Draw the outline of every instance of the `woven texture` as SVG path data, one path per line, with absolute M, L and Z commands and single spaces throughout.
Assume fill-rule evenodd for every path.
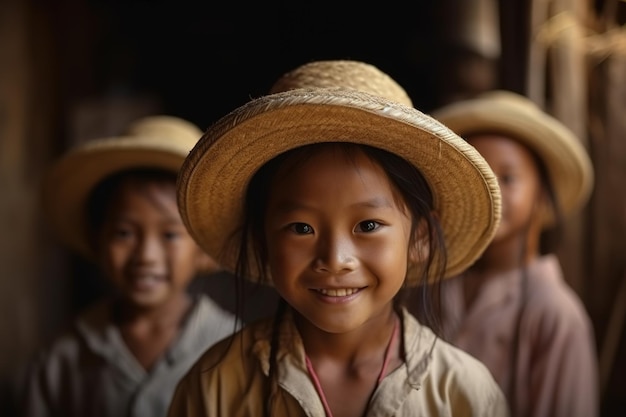
M 458 274 L 474 262 L 489 243 L 499 223 L 501 202 L 498 184 L 494 174 L 476 150 L 442 124 L 415 109 L 381 97 L 362 92 L 337 88 L 301 88 L 258 98 L 235 110 L 210 127 L 186 159 L 179 176 L 178 200 L 183 220 L 198 243 L 227 269 L 233 271 L 235 264 L 235 255 L 227 241 L 240 226 L 245 192 L 249 180 L 259 167 L 280 153 L 306 144 L 328 142 L 346 142 L 366 144 L 392 152 L 412 163 L 421 170 L 434 194 L 436 210 L 442 225 L 448 249 L 447 277 Z M 414 276 L 409 276 L 409 283 L 415 283 Z
M 301 66 L 283 75 L 270 89 L 270 93 L 283 92 L 299 88 L 327 88 L 340 87 L 368 93 L 382 97 L 412 107 L 412 101 L 406 92 L 396 81 L 373 65 L 358 61 L 346 60 L 329 60 L 312 62 Z

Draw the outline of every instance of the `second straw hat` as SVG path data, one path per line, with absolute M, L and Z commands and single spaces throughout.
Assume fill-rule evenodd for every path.
M 195 125 L 185 120 L 173 116 L 159 115 L 146 117 L 136 121 L 130 125 L 124 135 L 93 140 L 88 141 L 70 150 L 55 163 L 48 174 L 43 185 L 43 208 L 50 226 L 62 242 L 88 258 L 95 258 L 88 238 L 87 201 L 91 192 L 105 178 L 123 170 L 133 168 L 160 168 L 177 173 L 186 157 L 202 134 Z
M 566 216 L 574 212 L 585 204 L 589 198 L 593 187 L 594 176 L 592 164 L 589 155 L 576 135 L 560 121 L 541 110 L 536 104 L 529 99 L 516 93 L 502 90 L 497 90 L 481 94 L 476 98 L 453 103 L 434 111 L 431 115 L 446 125 L 459 135 L 465 138 L 475 134 L 504 134 L 523 143 L 541 159 L 545 166 L 556 194 L 560 210 Z M 547 217 L 543 224 L 549 224 L 553 221 L 549 212 Z

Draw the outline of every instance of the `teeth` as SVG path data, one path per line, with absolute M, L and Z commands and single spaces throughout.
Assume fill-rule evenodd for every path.
M 157 278 L 153 276 L 140 276 L 135 279 L 138 281 L 153 282 L 157 281 Z
M 354 294 L 354 293 L 358 292 L 358 288 L 347 288 L 343 289 L 318 289 L 319 292 L 324 295 L 332 297 L 343 297 Z

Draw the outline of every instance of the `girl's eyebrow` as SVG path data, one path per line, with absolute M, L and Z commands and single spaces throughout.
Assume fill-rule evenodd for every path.
M 181 219 L 180 219 L 173 216 L 165 219 L 160 223 L 164 225 L 175 226 L 180 226 L 184 225 Z
M 369 208 L 373 209 L 384 208 L 392 208 L 396 206 L 387 198 L 379 196 L 371 199 L 356 202 L 350 205 L 350 207 L 359 208 Z M 299 210 L 315 210 L 315 207 L 307 204 L 291 200 L 283 200 L 272 210 L 279 212 L 286 213 Z
M 163 219 L 159 222 L 162 224 L 183 224 L 182 219 L 174 213 L 164 213 Z M 118 223 L 136 223 L 138 218 L 137 216 L 133 215 L 123 214 L 125 215 L 117 216 L 112 220 Z
M 393 208 L 394 204 L 388 199 L 384 197 L 379 196 L 374 198 L 360 202 L 352 204 L 353 207 L 378 208 Z
M 277 212 L 286 213 L 294 211 L 303 210 L 308 210 L 313 208 L 302 203 L 291 200 L 283 200 L 278 204 L 274 207 L 272 211 Z

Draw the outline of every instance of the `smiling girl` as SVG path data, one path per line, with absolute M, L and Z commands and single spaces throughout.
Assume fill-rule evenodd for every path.
M 484 366 L 460 350 L 438 339 L 429 328 L 419 323 L 400 303 L 401 289 L 422 282 L 435 282 L 466 268 L 485 248 L 498 224 L 500 195 L 495 177 L 478 153 L 444 126 L 407 105 L 353 88 L 338 88 L 335 80 L 329 86 L 291 89 L 251 101 L 211 126 L 186 160 L 180 176 L 178 195 L 183 220 L 199 245 L 238 276 L 272 285 L 282 298 L 275 318 L 254 323 L 208 350 L 179 384 L 168 415 L 226 417 L 249 416 L 508 416 L 505 398 Z M 340 62 L 340 74 L 332 74 L 333 64 L 324 67 L 329 79 L 336 75 L 374 85 L 394 82 L 362 62 L 353 65 L 371 75 L 351 78 Z

